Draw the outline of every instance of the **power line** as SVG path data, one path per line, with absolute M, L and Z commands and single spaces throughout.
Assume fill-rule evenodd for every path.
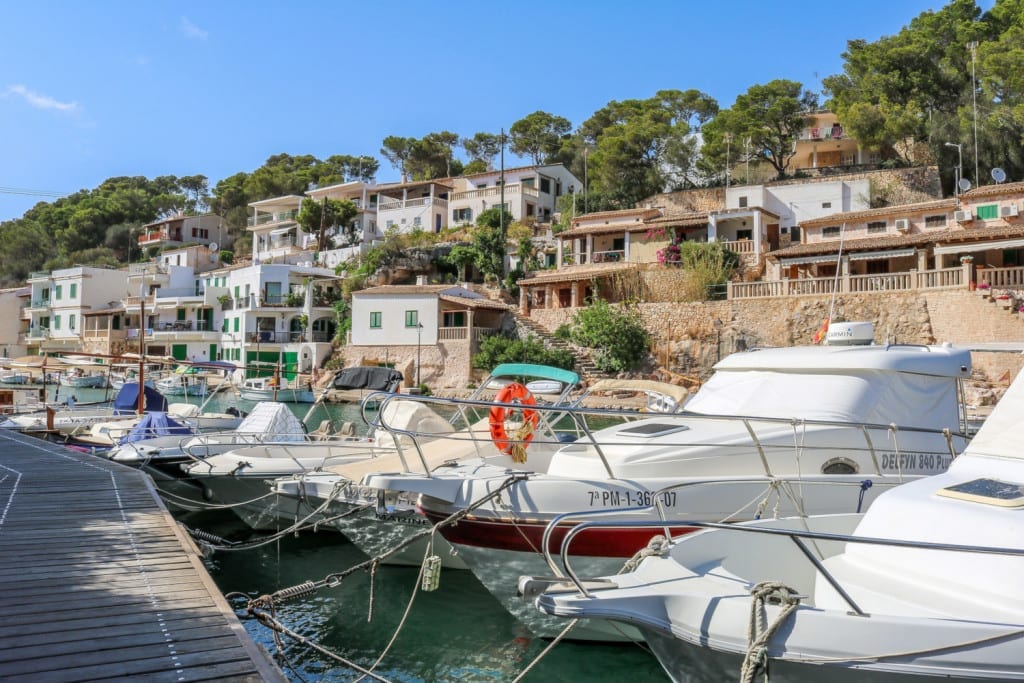
M 21 188 L 9 187 L 0 186 L 0 194 L 22 195 L 29 196 L 51 197 L 58 198 L 67 196 L 68 193 L 59 192 L 48 190 L 37 190 Z

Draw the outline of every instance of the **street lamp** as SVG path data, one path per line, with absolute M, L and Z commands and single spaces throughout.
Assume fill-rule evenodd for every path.
M 730 184 L 730 172 L 729 170 L 732 134 L 726 131 L 724 138 L 727 144 L 727 149 L 725 173 L 725 181 L 726 189 L 728 189 Z
M 417 322 L 417 344 L 416 367 L 416 385 L 418 389 L 421 385 L 420 380 L 420 369 L 421 363 L 420 359 L 421 347 L 421 335 L 423 327 L 422 322 Z
M 958 163 L 955 172 L 954 194 L 958 208 L 960 204 L 959 199 L 960 190 L 959 186 L 962 175 L 962 144 L 949 142 L 945 142 L 944 145 L 952 148 L 956 148 L 958 152 Z

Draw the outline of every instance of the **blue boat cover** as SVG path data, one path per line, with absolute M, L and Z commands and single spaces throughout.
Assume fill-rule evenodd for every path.
M 144 440 L 157 437 L 179 435 L 185 436 L 193 433 L 192 429 L 175 421 L 166 412 L 154 411 L 145 414 L 131 430 L 128 434 L 121 438 L 117 443 L 121 444 Z
M 138 382 L 131 382 L 123 385 L 114 401 L 114 409 L 116 413 L 133 413 L 137 411 L 138 401 Z M 167 399 L 153 387 L 146 385 L 144 389 L 144 412 L 167 411 Z

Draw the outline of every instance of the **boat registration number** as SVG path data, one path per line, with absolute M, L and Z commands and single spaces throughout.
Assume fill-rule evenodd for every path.
M 664 507 L 675 507 L 677 498 L 675 491 L 668 491 L 656 496 L 655 492 L 627 490 L 623 491 L 613 490 L 588 490 L 590 507 L 648 507 L 654 505 L 657 496 Z

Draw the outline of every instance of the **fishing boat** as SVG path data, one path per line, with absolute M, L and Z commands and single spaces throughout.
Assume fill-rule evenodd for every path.
M 78 367 L 76 367 L 60 375 L 59 382 L 61 386 L 77 388 L 105 388 L 107 385 L 107 378 L 105 373 L 97 372 L 90 372 Z
M 710 528 L 674 540 L 661 539 L 631 572 L 587 581 L 567 563 L 553 564 L 565 583 L 540 594 L 536 605 L 550 616 L 610 620 L 638 629 L 673 681 L 752 679 L 770 670 L 771 681 L 1024 680 L 1024 590 L 1024 447 L 1020 437 L 1024 412 L 1024 374 L 1019 374 L 969 445 L 944 473 L 910 482 L 883 493 L 865 513 L 761 521 L 730 526 L 697 522 L 693 526 Z M 561 548 L 562 558 L 572 554 L 572 537 Z
M 196 365 L 178 365 L 173 371 L 165 377 L 156 381 L 155 386 L 165 396 L 206 396 L 208 389 L 207 378 L 202 368 Z
M 584 427 L 578 439 L 536 459 L 533 443 L 521 443 L 524 463 L 505 454 L 468 460 L 427 470 L 370 474 L 361 483 L 382 490 L 420 493 L 419 508 L 433 524 L 464 513 L 457 525 L 443 525 L 439 530 L 483 584 L 536 635 L 554 636 L 565 626 L 526 605 L 516 594 L 516 578 L 546 572 L 542 547 L 557 548 L 567 530 L 594 515 L 658 523 L 659 515 L 716 522 L 748 520 L 767 515 L 839 513 L 865 508 L 885 487 L 943 471 L 966 444 L 962 383 L 971 371 L 970 352 L 945 345 L 833 345 L 750 350 L 732 355 L 716 364 L 714 375 L 689 399 L 683 412 L 606 425 L 612 411 L 571 410 L 571 421 Z M 574 558 L 589 575 L 612 574 L 646 545 L 650 530 L 612 527 L 583 534 L 574 545 Z M 596 632 L 577 626 L 574 638 L 622 639 L 601 625 Z M 558 517 L 560 524 L 544 538 L 548 524 Z
M 310 383 L 304 388 L 295 386 L 293 382 L 276 376 L 270 377 L 256 377 L 245 379 L 239 388 L 239 395 L 242 399 L 254 401 L 274 401 L 298 403 L 314 403 L 317 399 L 317 395 Z

